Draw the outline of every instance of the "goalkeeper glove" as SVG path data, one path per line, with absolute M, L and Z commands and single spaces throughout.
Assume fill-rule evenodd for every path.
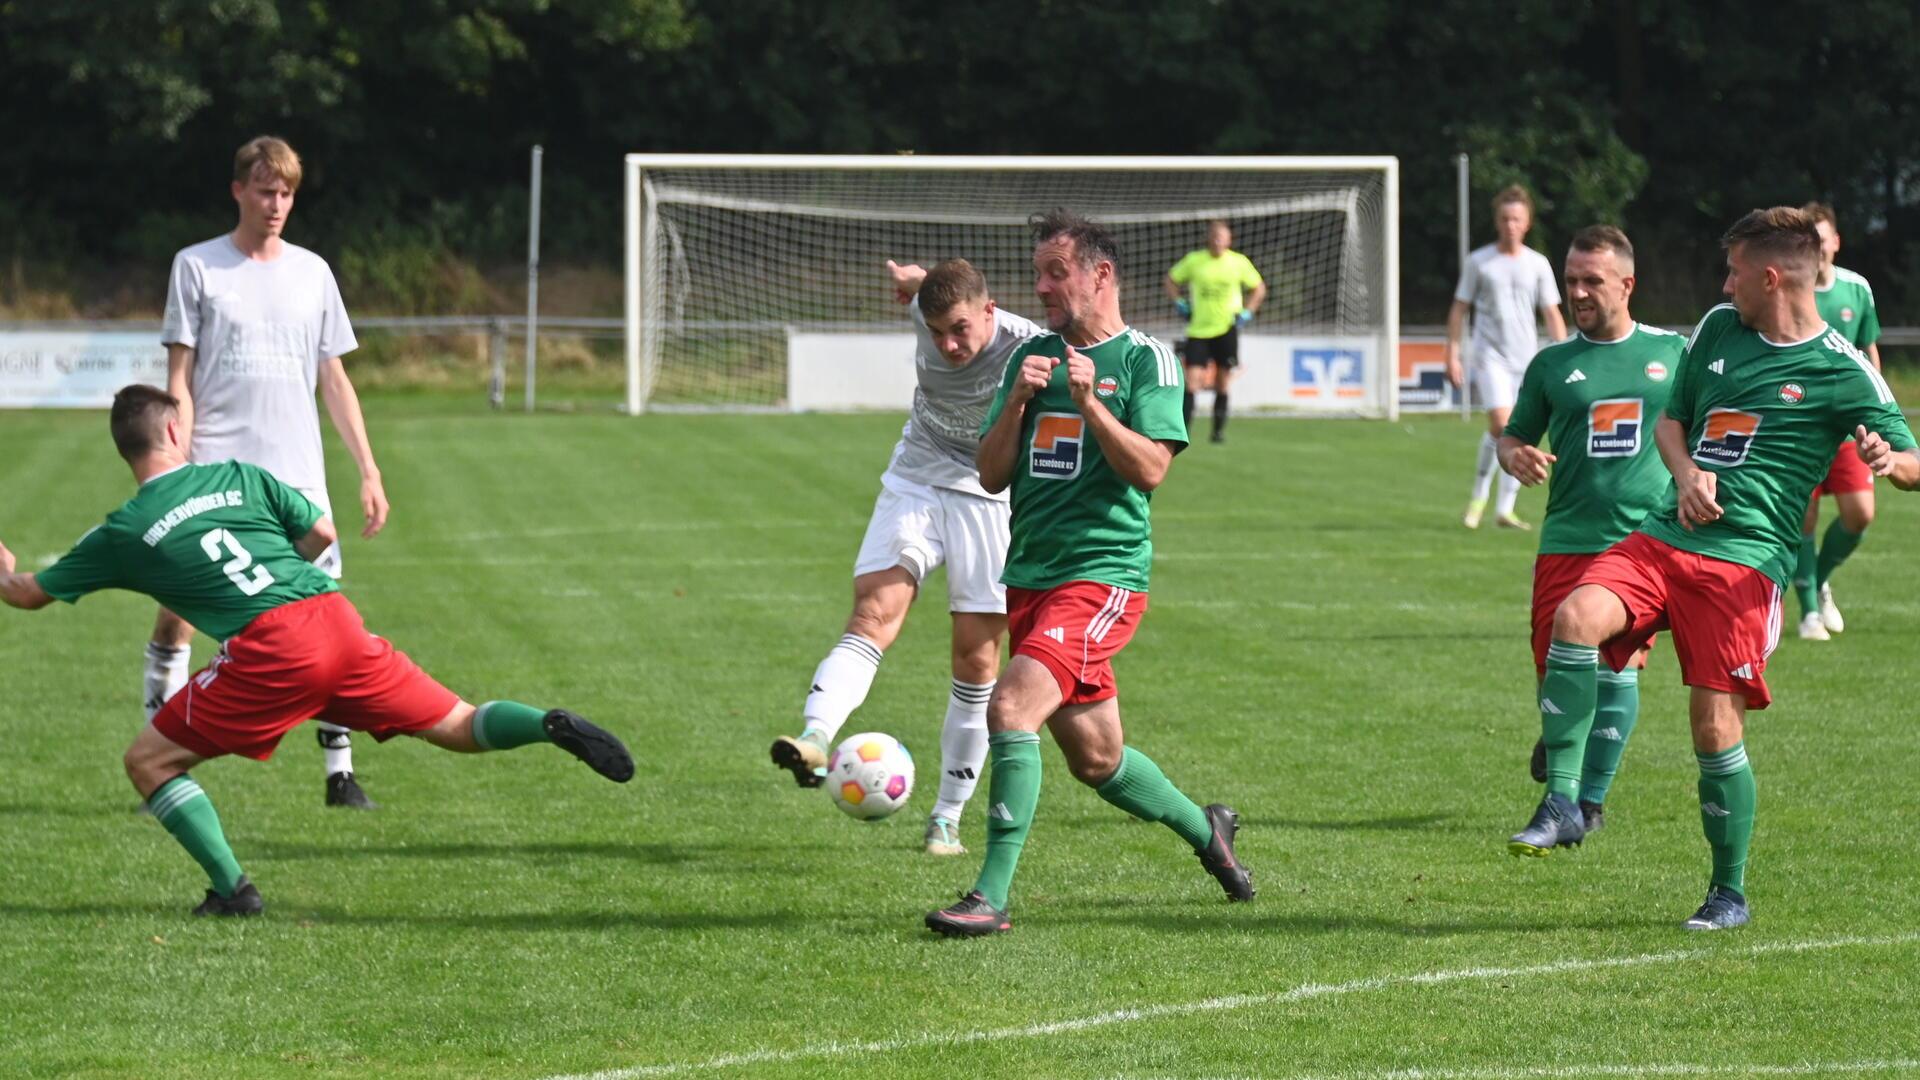
M 1253 318 L 1253 312 L 1242 308 L 1235 316 L 1236 326 L 1244 326 L 1250 323 Z
M 1174 310 L 1179 317 L 1188 319 L 1191 315 L 1191 302 L 1185 298 L 1178 298 L 1173 301 Z

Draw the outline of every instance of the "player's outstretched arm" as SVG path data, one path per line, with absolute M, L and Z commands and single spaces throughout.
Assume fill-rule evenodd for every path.
M 1517 479 L 1525 486 L 1534 486 L 1548 479 L 1550 464 L 1557 460 L 1556 456 L 1542 451 L 1537 447 L 1511 435 L 1503 435 L 1497 443 L 1497 456 L 1502 469 Z
M 1920 450 L 1895 451 L 1878 432 L 1869 432 L 1863 424 L 1856 429 L 1856 453 L 1874 475 L 1887 478 L 1895 487 L 1910 492 L 1920 486 Z
M 1655 441 L 1664 463 L 1674 478 L 1677 496 L 1677 520 L 1684 527 L 1690 529 L 1696 524 L 1708 524 L 1720 518 L 1723 512 L 1717 501 L 1717 474 L 1694 465 L 1686 445 L 1686 432 L 1678 421 L 1669 416 L 1662 415 L 1656 425 Z
M 295 548 L 302 558 L 309 562 L 315 561 L 332 545 L 337 541 L 337 531 L 331 519 L 323 516 L 319 518 L 308 532 L 294 542 Z
M 888 259 L 886 266 L 895 300 L 903 305 L 911 302 L 924 282 L 928 272 L 916 264 L 902 265 Z
M 54 599 L 41 588 L 32 573 L 16 573 L 16 558 L 4 545 L 0 543 L 0 600 L 13 607 L 25 610 L 34 610 L 47 606 Z
M 333 424 L 348 448 L 361 475 L 360 500 L 364 517 L 363 538 L 370 539 L 383 529 L 389 515 L 389 505 L 385 495 L 381 475 L 371 450 L 358 397 L 339 357 L 331 357 L 322 364 L 319 377 L 321 395 Z

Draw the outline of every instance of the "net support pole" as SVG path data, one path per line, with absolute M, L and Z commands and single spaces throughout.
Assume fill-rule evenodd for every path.
M 503 407 L 506 377 L 507 330 L 502 318 L 497 316 L 489 319 L 487 329 L 488 354 L 490 370 L 489 401 L 492 408 L 497 411 Z
M 1458 273 L 1464 274 L 1470 251 L 1469 179 L 1470 175 L 1468 154 L 1460 153 L 1455 156 L 1457 179 L 1457 223 Z M 1463 420 L 1471 420 L 1471 355 L 1463 355 L 1463 379 L 1458 391 L 1460 395 L 1461 416 Z M 1463 343 L 1462 354 L 1467 353 Z
M 524 410 L 532 413 L 535 403 L 535 369 L 538 335 L 538 283 L 542 161 L 543 149 L 538 143 L 531 149 L 527 270 L 528 292 L 525 353 Z
M 627 377 L 626 413 L 631 416 L 638 416 L 642 408 L 641 391 L 641 352 L 640 331 L 642 315 L 641 300 L 642 289 L 641 274 L 642 265 L 641 240 L 641 165 L 628 159 L 624 164 L 625 210 L 625 324 L 624 347 Z
M 1397 420 L 1399 416 L 1400 265 L 1399 244 L 1399 163 L 1396 157 L 1385 162 L 1384 251 L 1384 275 L 1385 297 L 1383 328 L 1385 354 L 1382 363 L 1377 366 L 1377 375 L 1385 384 L 1383 410 L 1387 420 Z

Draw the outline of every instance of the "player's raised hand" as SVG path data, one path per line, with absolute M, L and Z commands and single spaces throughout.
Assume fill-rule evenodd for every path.
M 1706 525 L 1718 520 L 1724 513 L 1717 501 L 1717 474 L 1709 470 L 1696 468 L 1681 478 L 1676 478 L 1677 504 L 1677 519 L 1683 527 L 1690 529 L 1697 525 Z
M 1890 476 L 1895 466 L 1894 452 L 1890 444 L 1877 432 L 1869 432 L 1863 424 L 1856 427 L 1856 453 L 1874 476 Z
M 361 534 L 364 539 L 371 539 L 383 529 L 389 514 L 389 504 L 378 474 L 362 479 L 360 497 L 365 523 Z
M 926 270 L 916 264 L 901 265 L 890 259 L 885 263 L 896 301 L 902 304 L 910 303 L 917 293 L 927 274 Z
M 1066 360 L 1069 390 L 1074 403 L 1084 411 L 1093 402 L 1093 388 L 1095 368 L 1092 360 L 1069 345 Z
M 1522 444 L 1510 452 L 1504 465 L 1507 471 L 1525 486 L 1534 486 L 1548 479 L 1550 464 L 1557 461 L 1557 457 L 1529 444 Z
M 0 573 L 12 574 L 17 566 L 16 559 L 12 552 L 6 548 L 4 544 L 0 542 Z
M 1053 370 L 1060 362 L 1059 358 L 1037 354 L 1030 354 L 1023 361 L 1019 372 L 1009 394 L 1010 399 L 1017 403 L 1024 403 L 1050 384 Z

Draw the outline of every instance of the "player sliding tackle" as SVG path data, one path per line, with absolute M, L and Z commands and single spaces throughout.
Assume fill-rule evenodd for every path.
M 1554 613 L 1598 554 L 1628 535 L 1658 505 L 1670 479 L 1652 442 L 1652 422 L 1666 406 L 1685 349 L 1683 336 L 1635 322 L 1628 308 L 1636 280 L 1633 246 L 1619 229 L 1599 224 L 1576 232 L 1565 261 L 1564 284 L 1577 332 L 1573 338 L 1543 348 L 1529 364 L 1497 449 L 1501 467 L 1528 487 L 1552 478 L 1534 573 L 1532 640 L 1537 683 L 1546 673 Z M 1601 827 L 1605 799 L 1637 719 L 1639 670 L 1645 666 L 1646 649 L 1641 649 L 1626 669 L 1599 674 L 1595 719 L 1584 741 L 1570 741 L 1570 731 L 1558 730 L 1550 753 L 1545 741 L 1535 744 L 1534 780 L 1548 783 L 1549 795 L 1565 816 L 1576 799 L 1585 832 Z M 1553 847 L 1535 848 L 1516 837 L 1516 853 L 1549 854 Z M 1551 454 L 1537 447 L 1543 434 L 1550 438 Z
M 1116 247 L 1106 229 L 1064 210 L 1034 215 L 1036 290 L 1053 331 L 1016 349 L 985 421 L 978 457 L 981 484 L 989 491 L 1012 490 L 1013 518 L 1005 576 L 1013 654 L 988 706 L 990 756 L 987 854 L 975 888 L 954 905 L 926 916 L 928 928 L 950 936 L 978 936 L 1009 930 L 1008 891 L 1038 805 L 1041 763 L 1038 730 L 1047 726 L 1076 778 L 1138 818 L 1165 823 L 1192 847 L 1233 900 L 1251 899 L 1254 885 L 1232 850 L 1238 815 L 1221 803 L 1202 809 L 1172 784 L 1149 757 L 1125 745 L 1111 660 L 1128 642 L 1145 610 L 1151 556 L 1149 495 L 1165 479 L 1174 454 L 1186 446 L 1181 365 L 1167 346 L 1127 326 L 1120 313 Z
M 1734 302 L 1711 309 L 1694 330 L 1665 413 L 1656 426 L 1656 445 L 1674 481 L 1660 509 L 1592 563 L 1555 614 L 1540 699 L 1543 739 L 1550 750 L 1586 742 L 1595 714 L 1599 658 L 1617 673 L 1657 631 L 1671 627 L 1689 700 L 1703 829 L 1713 855 L 1707 899 L 1683 926 L 1695 930 L 1729 929 L 1749 922 L 1744 876 L 1755 813 L 1755 782 L 1743 741 L 1745 713 L 1771 702 L 1763 671 L 1781 632 L 1781 592 L 1795 565 L 1803 510 L 1843 439 L 1853 433 L 1861 462 L 1905 491 L 1920 486 L 1920 453 L 1888 386 L 1866 357 L 1818 315 L 1813 287 L 1820 238 L 1810 217 L 1798 209 L 1780 207 L 1748 213 L 1723 236 L 1729 270 L 1724 289 Z M 1551 792 L 1512 846 L 1543 850 L 1581 840 L 1584 826 L 1572 805 Z
M 843 635 L 817 668 L 803 709 L 804 727 L 799 737 L 781 736 L 770 747 L 773 763 L 790 771 L 801 787 L 817 787 L 825 776 L 828 747 L 851 713 L 865 700 L 884 652 L 896 639 L 924 578 L 945 562 L 952 624 L 952 686 L 941 736 L 942 770 L 940 791 L 925 832 L 925 851 L 935 855 L 962 855 L 957 823 L 986 760 L 986 708 L 997 675 L 1000 645 L 1006 629 L 1006 593 L 1000 579 L 1009 540 L 1006 494 L 983 489 L 974 460 L 981 423 L 1014 348 L 1041 331 L 1035 323 L 996 307 L 981 273 L 964 260 L 952 258 L 929 270 L 887 263 L 895 297 L 908 304 L 916 332 L 916 386 L 911 415 L 889 463 L 854 568 L 854 605 Z
M 188 464 L 178 400 L 152 387 L 134 384 L 116 394 L 109 420 L 114 440 L 140 486 L 135 495 L 50 568 L 37 574 L 15 572 L 15 557 L 0 544 L 0 601 L 28 611 L 112 587 L 143 593 L 223 642 L 220 652 L 154 715 L 123 757 L 127 774 L 154 816 L 207 872 L 212 884 L 195 915 L 255 915 L 265 904 L 231 851 L 212 803 L 187 771 L 206 760 L 234 753 L 265 761 L 288 730 L 315 716 L 383 739 L 406 733 L 458 753 L 505 749 L 551 742 L 610 779 L 623 783 L 634 775 L 633 761 L 618 738 L 571 713 L 494 700 L 475 708 L 431 678 L 388 642 L 367 632 L 356 610 L 312 561 L 337 540 L 333 524 L 313 502 L 256 466 L 240 463 Z

